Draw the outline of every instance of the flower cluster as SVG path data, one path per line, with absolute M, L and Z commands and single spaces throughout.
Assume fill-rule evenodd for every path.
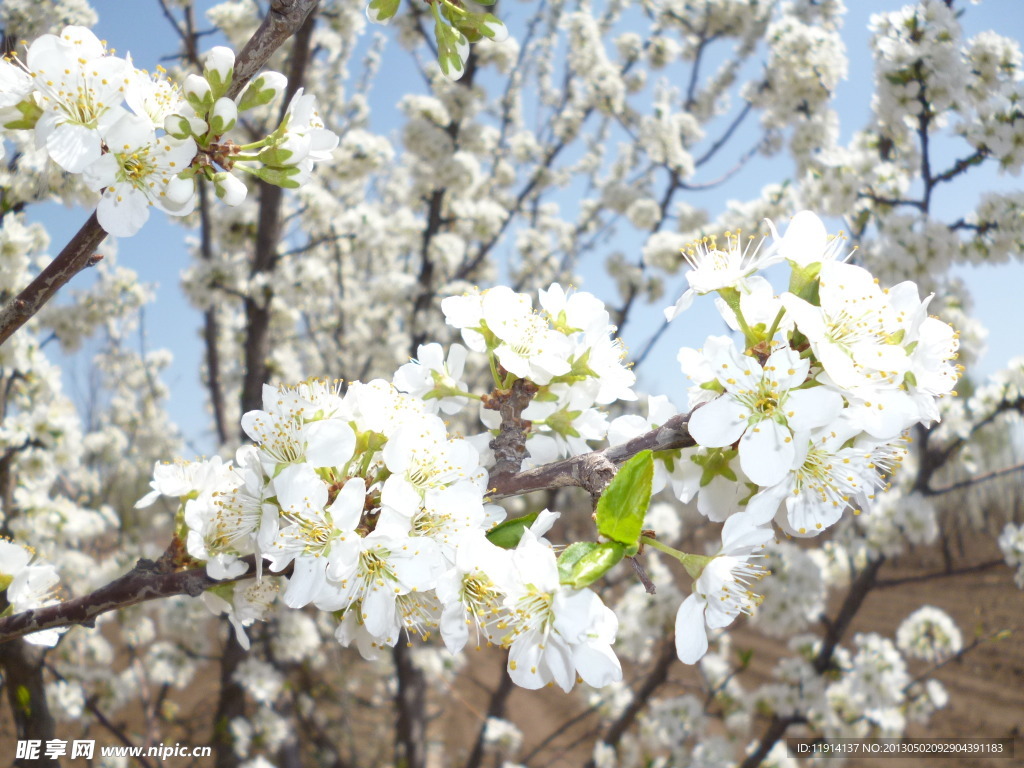
M 553 682 L 568 691 L 578 677 L 598 687 L 621 679 L 620 665 L 612 650 L 619 621 L 590 586 L 624 558 L 648 546 L 675 557 L 694 581 L 675 613 L 678 658 L 694 664 L 708 653 L 710 635 L 761 604 L 752 584 L 768 573 L 758 561 L 776 526 L 791 536 L 814 536 L 837 522 L 846 510 L 864 510 L 902 460 L 905 429 L 938 418 L 936 399 L 953 390 L 957 337 L 949 326 L 927 315 L 928 303 L 909 282 L 884 291 L 864 268 L 844 263 L 819 218 L 805 211 L 767 248 L 742 245 L 739 236 L 726 237 L 727 252 L 710 239 L 691 250 L 690 294 L 667 313 L 674 318 L 697 295 L 716 292 L 723 317 L 743 338 L 710 337 L 701 350 L 681 349 L 679 359 L 694 385 L 688 428 L 696 446 L 674 450 L 640 451 L 621 468 L 595 505 L 596 541 L 573 542 L 558 555 L 545 537 L 558 516 L 546 510 L 502 522 L 506 511 L 486 499 L 495 470 L 514 453 L 529 467 L 585 453 L 600 439 L 624 442 L 661 426 L 677 414 L 664 397 L 650 398 L 647 417 L 623 416 L 608 424 L 606 405 L 634 399 L 633 379 L 605 306 L 590 293 L 566 291 L 556 284 L 540 292 L 538 310 L 530 297 L 503 286 L 446 298 L 440 303 L 448 324 L 460 330 L 464 345 L 422 344 L 418 359 L 400 367 L 392 380 L 332 386 L 314 379 L 294 387 L 264 387 L 264 409 L 244 414 L 241 425 L 253 444 L 239 449 L 232 464 L 217 458 L 194 464 L 157 465 L 147 505 L 161 495 L 179 498 L 179 524 L 188 551 L 215 579 L 237 578 L 250 568 L 241 558 L 253 555 L 261 580 L 264 569 L 287 577 L 281 600 L 292 609 L 312 605 L 337 617 L 336 638 L 370 657 L 405 636 L 439 633 L 450 652 L 460 651 L 471 639 L 509 648 L 508 673 L 520 685 L 532 689 Z M 679 552 L 655 532 L 643 529 L 651 494 L 664 488 L 723 524 L 721 545 L 708 555 Z M 207 603 L 230 616 L 238 632 L 263 614 L 277 587 L 254 592 L 223 589 Z M 441 417 L 463 413 L 476 400 L 487 432 L 469 439 L 455 434 Z M 492 375 L 493 391 L 481 397 L 466 389 L 471 355 Z M 789 290 L 777 295 L 758 269 L 784 261 L 791 266 Z M 823 570 L 810 559 L 794 578 L 813 583 Z M 789 610 L 801 620 L 819 600 L 810 589 L 811 605 L 796 601 Z M 904 642 L 919 654 L 923 630 L 906 629 Z M 520 445 L 507 445 L 518 429 Z
M 185 216 L 195 208 L 197 178 L 213 182 L 218 196 L 230 205 L 238 205 L 246 196 L 246 186 L 230 172 L 235 168 L 282 187 L 295 188 L 308 181 L 314 162 L 327 160 L 338 141 L 317 116 L 315 97 L 296 92 L 279 127 L 266 138 L 239 146 L 226 136 L 235 126 L 240 112 L 268 104 L 286 89 L 286 77 L 274 71 L 260 74 L 234 99 L 226 97 L 233 79 L 234 53 L 220 46 L 207 53 L 203 75 L 189 75 L 179 87 L 159 67 L 155 75 L 135 67 L 130 56 L 118 58 L 86 27 L 66 26 L 60 35 L 44 34 L 28 46 L 24 60 L 14 58 L 0 62 L 0 123 L 6 130 L 31 130 L 52 161 L 69 173 L 82 175 L 87 186 L 101 194 L 96 216 L 104 230 L 117 236 L 134 236 L 148 220 L 150 206 L 175 216 Z
M 531 297 L 503 286 L 444 299 L 440 305 L 449 325 L 461 330 L 462 337 L 469 350 L 489 355 L 495 386 L 507 390 L 516 379 L 526 379 L 538 387 L 537 395 L 521 415 L 533 425 L 526 444 L 530 453 L 525 466 L 534 466 L 591 451 L 588 441 L 602 440 L 608 432 L 607 416 L 600 406 L 637 399 L 632 389 L 636 377 L 624 362 L 626 352 L 620 340 L 612 336 L 615 329 L 602 302 L 588 292 L 568 292 L 555 283 L 539 294 L 540 311 L 534 311 Z M 500 426 L 500 415 L 486 409 L 480 413 L 485 426 L 495 431 Z M 445 391 L 436 388 L 425 396 L 441 397 Z M 485 434 L 481 449 L 491 439 Z
M 343 396 L 338 388 L 314 380 L 292 388 L 265 387 L 263 409 L 245 414 L 242 426 L 255 444 L 240 448 L 232 465 L 215 458 L 197 463 L 156 465 L 151 493 L 138 502 L 144 507 L 163 495 L 182 499 L 180 515 L 190 556 L 205 563 L 213 578 L 235 578 L 247 570 L 240 558 L 253 553 L 274 573 L 289 572 L 282 602 L 295 609 L 310 604 L 339 616 L 336 638 L 372 658 L 380 647 L 393 646 L 403 633 L 427 637 L 438 627 L 447 646 L 455 652 L 466 644 L 472 624 L 488 641 L 510 647 L 509 672 L 517 683 L 534 689 L 553 681 L 568 691 L 578 676 L 597 686 L 619 678 L 620 668 L 610 649 L 618 623 L 591 589 L 572 589 L 560 583 L 555 553 L 542 536 L 558 516 L 544 511 L 511 550 L 494 545 L 485 534 L 504 518 L 504 509 L 484 502 L 487 474 L 475 449 L 464 439 L 452 437 L 425 400 L 401 393 L 391 384 L 378 380 L 367 384 L 353 383 Z M 242 638 L 243 627 L 262 615 L 273 592 L 233 588 L 208 601 L 214 610 L 228 613 Z

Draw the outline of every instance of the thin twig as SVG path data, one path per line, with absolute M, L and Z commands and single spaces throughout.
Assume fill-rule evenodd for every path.
M 977 484 L 1009 474 L 1024 471 L 1024 463 L 1015 465 L 968 478 L 937 489 L 929 489 L 926 491 L 927 495 L 940 495 Z

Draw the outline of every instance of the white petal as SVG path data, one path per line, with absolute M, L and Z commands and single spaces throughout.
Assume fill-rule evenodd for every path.
M 788 425 L 793 432 L 808 431 L 831 423 L 839 414 L 843 407 L 843 399 L 838 393 L 825 387 L 814 387 L 810 389 L 789 392 L 784 405 Z
M 117 237 L 130 237 L 137 233 L 148 219 L 150 203 L 145 194 L 125 184 L 119 184 L 113 187 L 108 187 L 101 198 L 96 210 L 97 220 L 104 230 Z
M 338 419 L 325 419 L 304 426 L 302 431 L 306 441 L 306 459 L 314 467 L 341 467 L 351 458 L 354 452 L 356 437 L 350 425 Z
M 743 435 L 747 427 L 748 410 L 730 395 L 726 394 L 695 410 L 690 418 L 688 426 L 690 434 L 698 444 L 707 447 L 725 447 L 733 444 Z
M 692 593 L 681 605 L 677 613 L 675 623 L 675 640 L 677 656 L 683 663 L 694 664 L 704 656 L 708 648 L 708 641 L 704 617 L 706 603 Z
M 766 419 L 746 431 L 741 439 L 739 449 L 740 465 L 751 481 L 760 486 L 770 486 L 779 483 L 793 467 L 796 452 L 791 432 L 785 427 L 770 419 Z
M 100 137 L 97 131 L 80 125 L 63 124 L 56 127 L 47 137 L 45 143 L 50 157 L 65 170 L 71 173 L 80 173 L 101 157 Z
M 573 664 L 584 682 L 596 688 L 600 688 L 622 679 L 622 671 L 620 663 L 610 645 L 602 643 L 586 643 L 573 648 Z

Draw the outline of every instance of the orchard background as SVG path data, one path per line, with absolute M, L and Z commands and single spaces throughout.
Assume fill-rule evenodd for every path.
M 286 36 L 267 64 L 318 97 L 320 118 L 340 139 L 331 157 L 295 192 L 250 180 L 244 203 L 226 208 L 202 185 L 195 212 L 174 220 L 156 211 L 137 235 L 101 243 L 101 257 L 0 347 L 3 534 L 57 567 L 61 598 L 88 596 L 147 559 L 186 568 L 173 551 L 177 505 L 166 499 L 139 510 L 157 461 L 231 455 L 245 441 L 241 414 L 262 408 L 262 386 L 314 378 L 387 380 L 428 341 L 456 342 L 439 302 L 477 286 L 503 284 L 533 295 L 556 281 L 592 292 L 605 302 L 629 350 L 640 393 L 662 394 L 684 412 L 688 401 L 676 351 L 726 329 L 709 301 L 665 325 L 661 311 L 685 289 L 683 249 L 694 240 L 731 231 L 760 236 L 809 208 L 846 233 L 846 252 L 887 286 L 910 278 L 934 298 L 928 310 L 958 329 L 963 374 L 954 397 L 940 400 L 942 422 L 913 429 L 912 456 L 875 506 L 816 537 L 769 543 L 761 608 L 717 638 L 695 667 L 677 660 L 672 618 L 687 588 L 651 548 L 639 558 L 658 591 L 652 598 L 626 563 L 592 586 L 618 614 L 623 681 L 603 688 L 516 690 L 497 647 L 453 657 L 439 641 L 404 637 L 373 663 L 337 643 L 329 614 L 274 605 L 242 649 L 228 621 L 185 593 L 107 612 L 46 648 L 13 638 L 0 647 L 5 697 L 0 743 L 13 760 L 17 739 L 92 738 L 102 745 L 210 744 L 217 766 L 676 765 L 795 765 L 782 740 L 795 735 L 1019 738 L 1024 676 L 1019 414 L 1024 361 L 1017 357 L 1024 216 L 1018 176 L 1024 157 L 1020 19 L 1013 2 L 850 3 L 717 0 L 628 3 L 516 2 L 492 7 L 512 33 L 507 41 L 474 43 L 458 81 L 440 76 L 429 4 L 403 4 L 389 27 L 370 26 L 363 8 L 346 3 L 138 2 L 128 20 L 121 2 L 2 2 L 0 15 L 8 51 L 67 24 L 87 25 L 140 68 L 165 67 L 171 80 L 201 71 L 204 52 L 219 44 L 241 51 L 266 15 L 315 6 Z M 62 173 L 23 131 L 7 133 L 0 240 L 2 296 L 6 305 L 77 231 L 98 197 L 80 176 Z M 718 528 L 666 490 L 654 498 L 646 523 L 686 552 L 716 551 Z M 590 497 L 565 487 L 507 499 L 510 515 L 559 509 L 558 541 L 593 538 Z M 239 124 L 253 138 L 273 131 L 281 102 Z M 928 623 L 905 619 L 924 605 L 946 612 Z M 473 412 L 454 427 L 469 435 L 481 430 Z M 647 413 L 642 397 L 609 413 Z M 962 765 L 1006 765 L 970 757 Z

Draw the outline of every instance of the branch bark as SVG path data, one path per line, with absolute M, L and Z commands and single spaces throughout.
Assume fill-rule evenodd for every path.
M 93 627 L 96 617 L 104 613 L 148 601 L 184 594 L 195 597 L 214 585 L 228 583 L 255 576 L 255 557 L 251 555 L 243 559 L 249 569 L 236 579 L 220 581 L 208 577 L 204 568 L 175 571 L 166 570 L 160 563 L 141 558 L 132 570 L 109 584 L 87 595 L 56 604 L 0 618 L 0 644 L 42 630 L 79 624 Z
M 226 94 L 230 98 L 237 96 L 248 82 L 266 63 L 273 54 L 286 40 L 297 32 L 317 5 L 320 0 L 273 0 L 268 13 L 257 30 L 236 57 L 234 67 L 234 78 Z
M 102 257 L 94 254 L 107 235 L 99 224 L 94 212 L 85 223 L 47 267 L 25 288 L 0 310 L 0 346 L 4 343 L 33 316 L 66 284 L 78 273 L 98 262 Z
M 662 451 L 682 449 L 696 445 L 688 430 L 688 422 L 692 412 L 675 415 L 662 426 L 622 444 L 549 464 L 509 476 L 492 475 L 489 482 L 490 491 L 489 498 L 494 500 L 541 490 L 549 490 L 571 486 L 584 488 L 593 495 L 600 494 L 620 466 L 642 450 Z
M 36 740 L 44 743 L 55 736 L 55 722 L 48 709 L 42 672 L 45 649 L 18 640 L 5 646 L 0 646 L 0 665 L 10 707 L 14 718 L 17 740 Z M 20 758 L 12 763 L 18 768 L 25 768 L 59 764 L 54 760 L 47 757 L 41 749 L 38 759 Z

